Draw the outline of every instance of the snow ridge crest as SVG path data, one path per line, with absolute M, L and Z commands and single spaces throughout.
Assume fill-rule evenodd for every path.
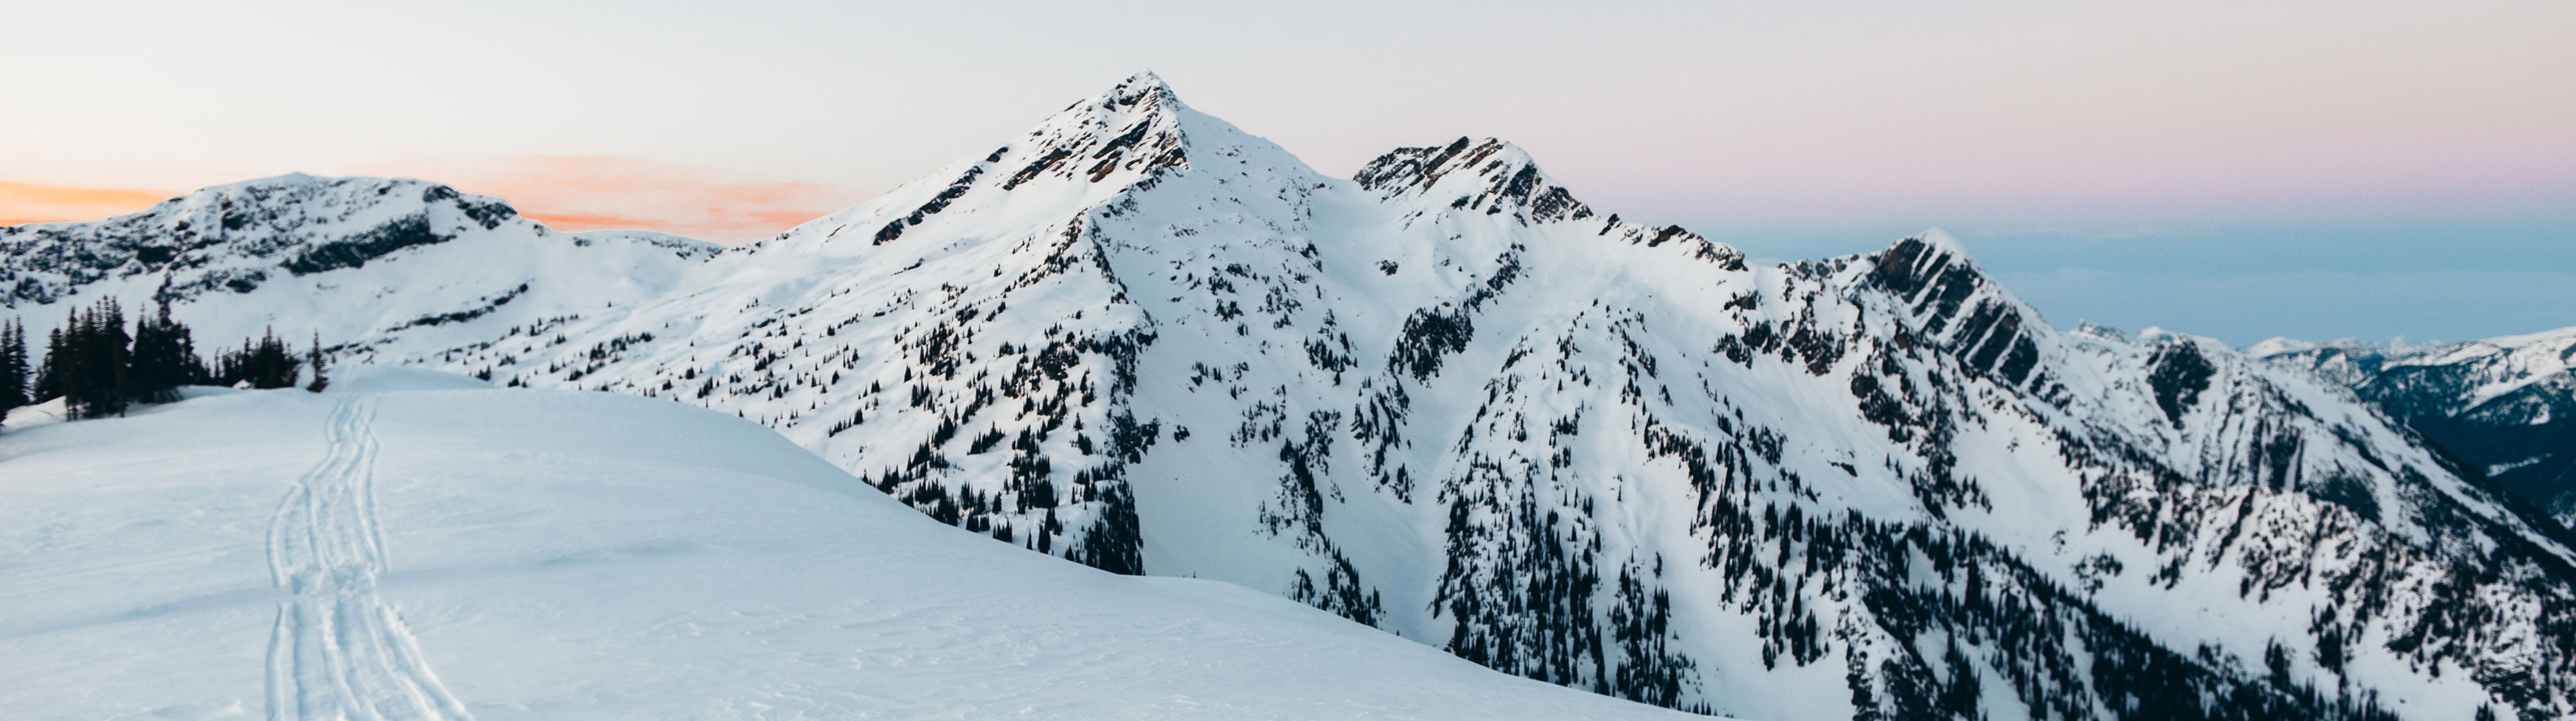
M 1395 199 L 1410 195 L 1458 209 L 1480 211 L 1490 215 L 1511 212 L 1528 224 L 1593 218 L 1593 211 L 1540 169 L 1528 153 L 1518 146 L 1491 137 L 1472 144 L 1464 135 L 1445 146 L 1400 148 L 1380 156 L 1353 176 L 1364 189 L 1378 192 L 1382 198 Z

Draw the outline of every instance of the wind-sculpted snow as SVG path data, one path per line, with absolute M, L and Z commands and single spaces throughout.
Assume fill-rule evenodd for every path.
M 2544 719 L 2576 711 L 2570 551 L 2490 487 L 2348 396 L 2189 335 L 2055 330 L 1937 231 L 1864 255 L 1765 267 L 1683 228 L 1640 225 L 1592 209 L 1508 142 L 1467 139 L 1391 151 L 1346 180 L 1321 176 L 1275 145 L 1192 109 L 1143 74 L 908 187 L 707 262 L 694 286 L 492 339 L 410 348 L 400 359 L 522 385 L 638 393 L 712 408 L 761 422 L 931 517 L 1012 544 L 1119 572 L 1221 579 L 1298 600 L 1518 675 L 1670 707 L 1770 718 L 2466 718 L 2482 712 Z
M 2348 342 L 2310 344 L 2276 338 L 2249 350 L 2275 364 L 2307 370 L 2326 382 L 2342 385 L 2460 459 L 2467 469 L 2525 500 L 2563 525 L 2576 525 L 2576 327 L 2540 333 L 2463 343 L 2377 348 Z

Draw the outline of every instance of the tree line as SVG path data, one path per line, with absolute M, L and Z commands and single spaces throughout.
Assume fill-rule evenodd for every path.
M 271 329 L 257 339 L 245 339 L 238 350 L 219 350 L 212 365 L 198 354 L 191 329 L 174 319 L 166 302 L 154 314 L 136 319 L 129 332 L 125 311 L 113 297 L 70 311 L 62 326 L 47 332 L 41 362 L 34 362 L 29 334 L 21 318 L 0 327 L 0 421 L 10 409 L 62 398 L 70 418 L 93 418 L 122 415 L 132 404 L 174 402 L 182 385 L 213 385 L 266 389 L 295 387 L 311 371 L 304 389 L 318 393 L 328 386 L 328 369 L 317 334 L 301 357 Z

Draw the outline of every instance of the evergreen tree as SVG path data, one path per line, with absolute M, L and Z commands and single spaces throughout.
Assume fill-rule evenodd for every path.
M 83 416 L 88 400 L 96 395 L 94 388 L 97 374 L 89 370 L 86 357 L 95 346 L 90 337 L 90 319 L 76 309 L 68 312 L 64 325 L 52 336 L 44 363 L 53 394 L 64 400 L 67 414 L 75 418 Z
M 30 387 L 30 402 L 44 402 L 63 395 L 61 379 L 54 371 L 55 360 L 63 351 L 63 328 L 49 329 L 45 357 L 38 365 Z
M 307 361 L 312 371 L 312 379 L 305 389 L 310 392 L 319 393 L 326 389 L 329 384 L 325 357 L 319 345 L 318 331 L 313 337 L 307 356 Z
M 9 410 L 29 404 L 28 387 L 30 369 L 26 344 L 26 331 L 22 320 L 13 318 L 10 323 L 0 327 L 0 420 L 4 420 Z
M 87 349 L 83 352 L 92 392 L 85 401 L 86 417 L 123 415 L 134 395 L 130 364 L 131 358 L 131 337 L 127 331 L 121 306 L 113 296 L 101 299 L 86 315 L 85 323 L 88 328 Z
M 102 299 L 91 311 L 87 323 L 90 329 L 89 348 L 83 355 L 89 360 L 88 371 L 92 374 L 91 385 L 95 390 L 87 400 L 87 416 L 102 417 L 112 414 L 123 415 L 134 396 L 135 390 L 131 373 L 131 336 L 127 331 L 121 306 L 113 296 Z
M 169 402 L 177 399 L 176 388 L 203 382 L 207 374 L 202 361 L 196 354 L 190 329 L 173 319 L 166 302 L 160 306 L 157 316 L 145 318 L 138 322 L 133 338 L 131 366 L 130 372 L 138 401 Z

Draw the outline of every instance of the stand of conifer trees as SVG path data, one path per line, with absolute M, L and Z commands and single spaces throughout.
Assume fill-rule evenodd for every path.
M 271 389 L 295 387 L 304 367 L 310 365 L 313 380 L 306 389 L 317 393 L 327 387 L 326 360 L 317 336 L 301 358 L 270 330 L 256 341 L 245 340 L 240 350 L 219 352 L 213 369 L 198 355 L 190 328 L 174 319 L 165 303 L 154 315 L 139 319 L 129 335 L 123 310 L 115 298 L 102 299 L 88 308 L 71 311 L 63 326 L 48 332 L 42 363 L 30 367 L 27 332 L 22 319 L 0 326 L 0 420 L 10 409 L 61 397 L 71 418 L 92 418 L 123 414 L 132 402 L 155 403 L 177 400 L 179 386 L 205 384 Z
M 253 388 L 265 389 L 294 387 L 298 382 L 302 362 L 271 330 L 256 341 L 245 340 L 240 350 L 224 352 L 218 355 L 213 376 L 216 385 L 238 385 L 246 383 Z
M 49 333 L 45 361 L 39 370 L 34 395 L 38 398 L 62 397 L 72 418 L 90 418 L 123 414 L 130 401 L 139 396 L 131 366 L 131 336 L 126 332 L 124 312 L 113 297 L 102 299 L 90 308 L 71 310 L 63 326 Z

